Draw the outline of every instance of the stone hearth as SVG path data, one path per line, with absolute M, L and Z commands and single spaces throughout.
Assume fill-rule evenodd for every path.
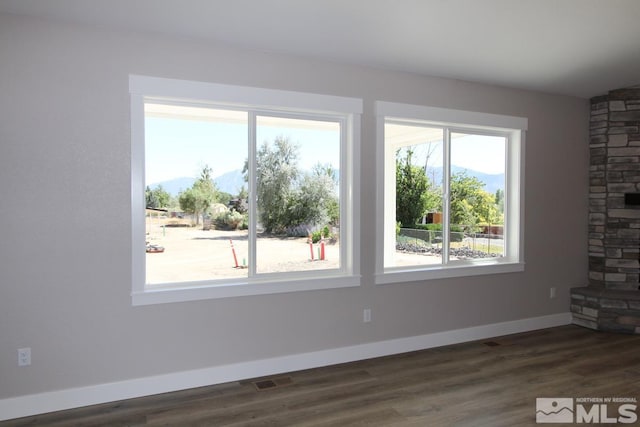
M 589 243 L 589 286 L 571 289 L 571 310 L 573 314 L 573 323 L 593 329 L 634 333 L 640 333 L 640 88 L 612 90 L 609 94 L 591 99 L 590 140 Z

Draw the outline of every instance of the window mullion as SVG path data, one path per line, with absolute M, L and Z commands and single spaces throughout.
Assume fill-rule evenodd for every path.
M 256 171 L 257 163 L 257 151 L 256 132 L 257 122 L 256 118 L 257 114 L 253 111 L 249 111 L 248 118 L 248 167 L 249 215 L 248 250 L 249 254 L 248 258 L 248 274 L 249 278 L 256 276 L 256 268 L 257 264 L 256 260 L 257 248 L 256 242 L 257 234 L 257 201 L 256 197 L 257 193 Z
M 346 237 L 347 230 L 351 231 L 352 227 L 353 216 L 347 209 L 347 205 L 343 202 L 352 196 L 352 188 L 345 184 L 345 179 L 343 173 L 339 174 L 339 213 L 340 217 L 339 226 L 339 238 L 340 242 L 351 242 Z M 349 148 L 350 144 L 347 143 L 347 125 L 344 119 L 339 119 L 340 129 L 340 171 L 348 171 L 348 165 L 354 163 Z M 350 247 L 346 244 L 342 244 L 340 248 L 340 256 L 341 262 L 340 269 L 344 271 L 353 265 L 353 261 L 351 257 L 352 251 Z
M 511 154 L 511 135 L 505 135 L 505 163 L 504 167 L 505 173 L 505 177 L 503 193 L 503 256 L 510 258 L 512 254 L 510 251 L 511 247 L 510 236 L 511 236 L 510 211 L 511 207 L 510 202 L 511 187 L 512 183 L 511 176 L 511 162 L 510 158 Z
M 449 264 L 450 230 L 450 198 L 451 152 L 450 140 L 451 132 L 449 128 L 444 128 L 443 133 L 443 202 L 442 235 L 442 261 L 443 265 Z

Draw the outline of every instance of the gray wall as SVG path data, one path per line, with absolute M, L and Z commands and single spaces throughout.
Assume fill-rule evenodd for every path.
M 490 86 L 231 48 L 194 40 L 102 30 L 0 15 L 0 399 L 9 397 L 364 343 L 569 311 L 568 289 L 587 282 L 587 100 Z M 134 307 L 130 306 L 130 156 L 128 77 L 129 73 L 364 98 L 362 169 L 362 287 Z M 375 125 L 372 113 L 375 99 L 528 117 L 529 127 L 526 149 L 526 271 L 521 273 L 381 286 L 373 286 L 375 207 Z M 32 347 L 33 366 L 17 368 L 17 347 Z M 373 323 L 362 324 L 362 308 L 372 307 Z M 558 287 L 558 299 L 548 300 L 549 286 Z

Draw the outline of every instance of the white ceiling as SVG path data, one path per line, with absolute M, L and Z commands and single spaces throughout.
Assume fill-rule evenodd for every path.
M 298 55 L 374 67 L 582 97 L 592 97 L 617 88 L 640 85 L 640 0 L 288 0 L 0 0 L 0 13 L 22 14 L 111 28 L 160 33 L 207 40 L 239 47 Z

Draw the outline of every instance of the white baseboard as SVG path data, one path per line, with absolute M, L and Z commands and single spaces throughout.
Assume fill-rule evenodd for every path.
M 348 362 L 430 348 L 545 328 L 571 324 L 570 312 L 551 315 L 472 327 L 424 335 L 363 344 L 339 348 L 239 363 L 116 382 L 16 397 L 0 400 L 0 421 L 56 411 L 115 401 L 228 382 Z

